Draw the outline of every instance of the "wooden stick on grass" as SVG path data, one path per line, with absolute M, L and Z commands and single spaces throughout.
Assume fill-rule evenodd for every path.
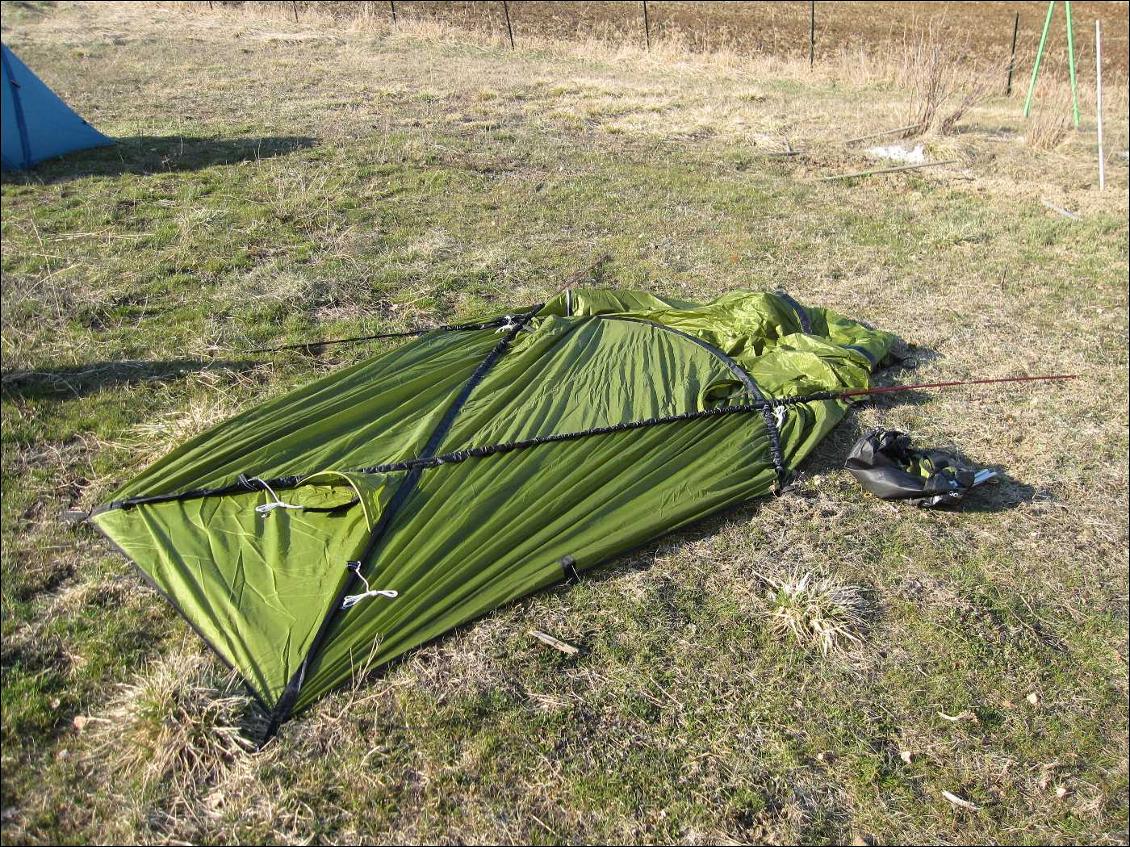
M 528 634 L 543 643 L 558 650 L 563 653 L 571 656 L 580 653 L 579 649 L 543 632 L 535 630 L 530 630 Z
M 958 160 L 945 160 L 943 161 L 911 164 L 895 167 L 871 170 L 820 177 L 820 181 L 829 181 L 883 174 L 887 174 L 956 163 Z
M 862 136 L 844 141 L 843 144 L 850 144 L 870 139 L 877 138 L 926 126 L 926 122 L 921 122 L 912 125 L 886 130 Z

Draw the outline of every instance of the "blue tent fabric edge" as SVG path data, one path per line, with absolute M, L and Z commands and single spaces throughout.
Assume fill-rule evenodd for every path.
M 3 101 L 2 152 L 2 169 L 6 171 L 27 169 L 43 161 L 77 151 L 112 144 L 112 140 L 95 129 L 72 109 L 5 45 L 0 47 L 3 81 L 0 91 Z

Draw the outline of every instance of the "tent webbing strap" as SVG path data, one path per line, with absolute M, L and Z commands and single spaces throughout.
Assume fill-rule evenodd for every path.
M 840 392 L 821 392 L 804 396 L 757 401 L 626 422 L 576 431 L 538 436 L 520 440 L 473 447 L 440 455 L 424 455 L 401 461 L 344 470 L 349 473 L 384 474 L 427 469 L 544 445 L 578 440 L 592 436 L 606 435 L 686 421 L 753 413 L 763 414 L 767 410 L 814 402 L 844 399 Z M 264 489 L 261 482 L 244 474 L 234 484 L 155 495 L 142 495 L 109 503 L 91 514 L 117 508 L 130 508 L 135 506 L 252 492 Z M 297 488 L 310 475 L 288 475 L 263 480 L 276 490 Z
M 437 456 L 416 458 L 400 462 L 355 469 L 359 472 L 377 474 L 438 467 L 442 465 L 460 463 L 473 458 L 479 458 L 508 453 L 547 444 L 574 441 L 589 437 L 614 434 L 684 421 L 763 411 L 769 403 L 755 402 L 638 420 L 564 433 L 557 433 L 520 440 L 473 447 Z
M 331 626 L 342 610 L 345 598 L 350 594 L 363 569 L 372 562 L 398 512 L 414 489 L 423 468 L 414 468 L 404 477 L 370 534 L 365 547 L 355 561 L 347 564 L 349 575 L 343 582 L 312 640 L 305 656 L 284 690 L 272 713 L 264 738 L 270 738 L 277 730 L 279 725 L 289 717 L 299 694 L 309 663 L 316 657 Z M 431 434 L 421 457 L 426 458 L 435 454 L 457 416 L 473 392 L 494 365 L 505 353 L 516 336 L 545 304 L 539 304 L 515 319 L 507 315 L 503 336 L 468 379 Z

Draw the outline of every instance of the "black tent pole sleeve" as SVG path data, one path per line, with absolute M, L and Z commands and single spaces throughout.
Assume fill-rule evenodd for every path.
M 385 474 L 435 468 L 448 464 L 456 464 L 474 458 L 483 458 L 548 444 L 572 441 L 594 436 L 608 435 L 661 425 L 739 414 L 760 413 L 775 406 L 788 406 L 828 400 L 846 400 L 842 394 L 835 392 L 822 392 L 816 394 L 765 401 L 717 407 L 561 433 L 552 433 L 516 441 L 474 446 L 444 454 L 414 457 L 406 460 L 356 468 L 347 468 L 342 471 L 369 474 Z M 99 506 L 85 516 L 89 518 L 111 509 L 128 509 L 136 506 L 243 493 L 262 490 L 252 482 L 240 480 L 233 484 L 152 495 L 140 495 Z M 309 474 L 267 478 L 262 480 L 278 491 L 296 488 Z
M 349 568 L 349 574 L 323 619 L 300 666 L 288 683 L 275 708 L 264 736 L 264 744 L 277 730 L 279 725 L 289 717 L 296 701 L 311 661 L 316 658 L 326 636 L 341 610 L 344 599 L 351 591 L 361 572 L 374 558 L 397 514 L 417 485 L 422 469 L 417 466 L 404 477 L 371 533 L 364 549 L 358 558 L 356 569 Z M 472 393 L 499 359 L 503 356 L 516 336 L 541 308 L 541 303 L 507 325 L 501 339 L 471 375 L 451 404 L 429 438 L 421 458 L 427 458 L 435 455 L 456 417 Z

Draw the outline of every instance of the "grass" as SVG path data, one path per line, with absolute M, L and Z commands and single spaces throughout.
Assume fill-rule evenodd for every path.
M 192 650 L 174 652 L 141 672 L 136 681 L 122 686 L 118 697 L 109 704 L 103 716 L 76 718 L 75 727 L 81 730 L 91 727 L 91 758 L 96 768 L 107 767 L 114 772 L 137 772 L 143 793 L 171 782 L 170 797 L 164 799 L 192 798 L 192 789 L 202 783 L 216 782 L 228 777 L 230 767 L 256 746 L 248 739 L 256 737 L 255 727 L 245 725 L 252 699 L 237 691 L 232 674 L 223 681 L 215 681 L 211 661 Z
M 806 61 L 686 53 L 659 42 L 652 54 L 598 43 L 529 43 L 517 50 L 430 22 L 364 26 L 167 5 L 3 4 L 4 41 L 117 144 L 3 179 L 2 821 L 4 841 L 765 841 L 1124 842 L 1127 838 L 1127 199 L 1125 87 L 1108 92 L 1108 191 L 1097 193 L 1089 122 L 1048 149 L 1025 143 L 1019 95 L 974 103 L 951 134 L 924 136 L 928 156 L 960 164 L 897 177 L 820 184 L 814 177 L 867 164 L 843 139 L 902 124 L 913 100 L 891 61 L 808 68 Z M 959 392 L 860 408 L 822 445 L 789 495 L 744 506 L 555 590 L 510 605 L 317 705 L 260 752 L 246 751 L 225 732 L 242 720 L 221 672 L 162 600 L 86 527 L 62 524 L 64 510 L 90 506 L 164 450 L 214 421 L 366 354 L 364 349 L 259 357 L 240 352 L 255 345 L 467 319 L 538 301 L 605 252 L 594 281 L 705 299 L 735 287 L 777 288 L 894 330 L 918 347 L 921 380 L 1072 370 L 1084 377 L 1072 386 Z M 900 508 L 864 496 L 839 466 L 853 439 L 880 422 L 1003 471 L 1003 480 L 950 513 Z M 824 652 L 775 635 L 760 577 L 813 572 L 864 593 L 867 618 L 845 650 Z M 570 658 L 526 637 L 535 628 L 582 648 Z M 1041 205 L 1044 197 L 1081 215 L 1069 221 Z M 193 755 L 232 740 L 195 769 Z M 773 159 L 788 139 L 804 156 Z
M 825 658 L 831 652 L 862 644 L 861 633 L 865 626 L 868 605 L 864 592 L 857 586 L 843 584 L 831 576 L 795 571 L 778 577 L 762 576 L 769 588 L 765 597 L 766 612 L 769 618 L 769 631 L 776 636 L 794 640 L 797 644 L 818 647 Z

